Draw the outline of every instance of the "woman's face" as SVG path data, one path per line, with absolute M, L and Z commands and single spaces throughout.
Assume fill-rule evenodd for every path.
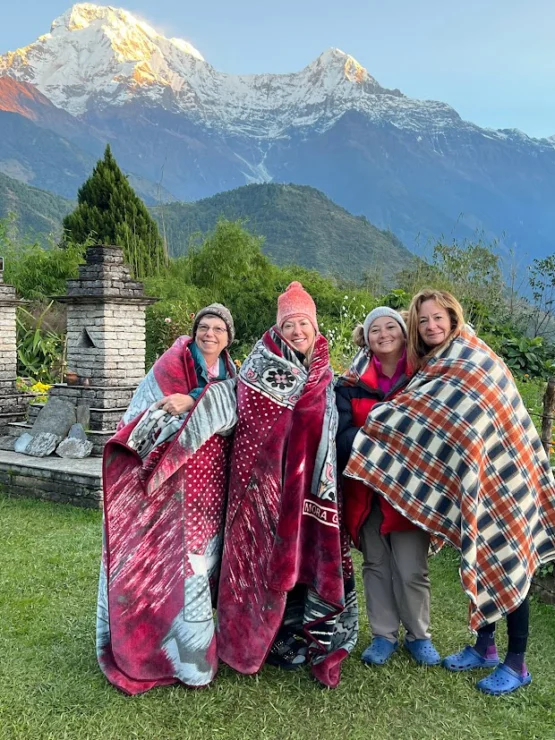
M 281 328 L 281 332 L 284 338 L 291 347 L 305 355 L 307 354 L 314 344 L 316 333 L 315 329 L 309 319 L 301 316 L 291 318 L 284 322 Z
M 447 340 L 452 331 L 449 312 L 434 300 L 430 299 L 422 303 L 418 315 L 418 331 L 421 338 L 428 347 L 433 347 L 438 346 Z
M 399 359 L 401 356 L 405 347 L 406 341 L 401 327 L 397 321 L 390 317 L 381 317 L 374 320 L 369 328 L 368 337 L 368 345 L 372 353 L 376 356 L 378 360 L 387 359 Z
M 195 342 L 204 356 L 208 358 L 215 358 L 227 347 L 228 341 L 228 333 L 227 328 L 223 320 L 215 316 L 206 315 L 201 318 L 195 334 Z

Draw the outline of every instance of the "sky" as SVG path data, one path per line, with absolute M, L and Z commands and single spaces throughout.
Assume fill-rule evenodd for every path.
M 193 44 L 214 67 L 222 72 L 242 74 L 267 72 L 284 73 L 301 70 L 327 48 L 337 47 L 354 56 L 383 87 L 398 88 L 411 98 L 438 100 L 451 105 L 463 118 L 486 128 L 517 128 L 534 137 L 555 136 L 555 0 L 361 0 L 357 3 L 346 0 L 159 0 L 124 0 L 111 3 L 137 14 L 167 36 L 181 37 Z M 0 32 L 0 54 L 27 45 L 49 30 L 51 22 L 72 5 L 69 0 L 26 0 L 10 4 L 9 13 L 2 13 Z

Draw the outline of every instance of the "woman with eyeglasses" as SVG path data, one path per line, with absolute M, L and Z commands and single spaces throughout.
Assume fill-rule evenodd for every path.
M 103 473 L 104 495 L 104 542 L 97 611 L 97 654 L 100 666 L 109 681 L 127 694 L 138 694 L 156 686 L 177 682 L 196 687 L 208 684 L 216 674 L 217 656 L 213 615 L 223 533 L 230 436 L 236 422 L 235 369 L 227 349 L 234 338 L 234 323 L 228 308 L 215 302 L 196 313 L 191 337 L 181 336 L 156 362 L 137 389 L 117 431 L 105 448 Z
M 309 663 L 313 676 L 328 688 L 339 684 L 341 663 L 356 643 L 357 619 L 353 572 L 347 537 L 342 532 L 336 482 L 335 441 L 337 418 L 327 340 L 319 333 L 314 301 L 299 282 L 292 282 L 278 300 L 276 325 L 263 335 L 241 367 L 238 382 L 238 423 L 233 445 L 218 610 L 218 652 L 221 659 L 240 673 L 254 674 L 266 663 L 291 671 Z

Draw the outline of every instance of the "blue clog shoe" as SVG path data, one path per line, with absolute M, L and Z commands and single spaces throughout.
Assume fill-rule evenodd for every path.
M 480 655 L 473 646 L 467 645 L 463 650 L 445 657 L 442 662 L 442 666 L 450 671 L 459 672 L 475 669 L 484 668 L 495 668 L 499 663 L 499 658 L 496 652 L 493 656 L 487 657 Z
M 476 684 L 476 688 L 486 694 L 497 696 L 509 694 L 524 686 L 530 684 L 532 679 L 530 673 L 526 670 L 521 674 L 518 673 L 504 663 L 496 667 L 494 671 Z
M 418 664 L 431 666 L 438 665 L 441 661 L 441 657 L 430 639 L 418 639 L 411 641 L 405 640 L 404 646 Z
M 362 662 L 368 665 L 382 665 L 387 662 L 398 646 L 398 641 L 392 642 L 381 636 L 373 637 L 371 644 L 363 651 L 361 658 Z

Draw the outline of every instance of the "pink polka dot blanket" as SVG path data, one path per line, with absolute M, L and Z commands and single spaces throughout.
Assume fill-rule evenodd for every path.
M 224 517 L 230 435 L 236 423 L 235 378 L 208 384 L 190 413 L 176 418 L 152 409 L 152 403 L 173 392 L 186 393 L 197 384 L 188 338 L 182 337 L 159 359 L 138 388 L 118 432 L 106 446 L 103 464 L 104 502 L 104 540 L 97 613 L 97 652 L 99 663 L 109 681 L 127 694 L 139 694 L 155 686 L 178 682 L 195 687 L 208 684 L 216 675 L 217 659 L 213 606 L 220 560 Z
M 335 438 L 337 419 L 327 340 L 319 334 L 308 370 L 275 328 L 264 334 L 240 369 L 237 391 L 238 421 L 233 444 L 217 620 L 219 658 L 241 673 L 256 673 L 264 663 L 278 632 L 285 626 L 305 637 L 312 673 L 322 684 L 332 687 L 339 683 L 341 663 L 356 644 L 358 620 L 352 565 L 347 538 L 343 530 L 336 483 Z

